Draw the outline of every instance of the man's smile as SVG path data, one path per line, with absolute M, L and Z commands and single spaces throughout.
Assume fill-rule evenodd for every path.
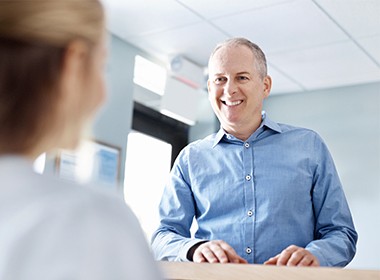
M 231 101 L 221 100 L 222 103 L 227 106 L 231 107 L 239 105 L 243 102 L 243 100 Z

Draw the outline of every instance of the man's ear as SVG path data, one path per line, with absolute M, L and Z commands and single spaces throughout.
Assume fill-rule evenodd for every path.
M 272 80 L 270 76 L 268 74 L 263 80 L 264 89 L 263 93 L 264 91 L 264 98 L 267 98 L 269 95 L 271 90 L 272 84 Z
M 210 85 L 211 81 L 210 83 L 210 79 L 208 79 L 207 82 L 208 98 L 210 101 L 210 89 L 211 91 Z

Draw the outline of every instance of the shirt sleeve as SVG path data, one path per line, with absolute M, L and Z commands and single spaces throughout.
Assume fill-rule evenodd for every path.
M 323 140 L 316 134 L 315 143 L 315 150 L 318 156 L 315 165 L 313 186 L 312 193 L 313 208 L 315 217 L 315 225 L 314 240 L 305 247 L 317 257 L 322 266 L 345 266 L 351 261 L 355 254 L 356 250 L 356 244 L 358 236 L 355 230 L 348 204 L 336 169 L 334 165 L 333 160 Z
M 160 223 L 159 227 L 154 233 L 152 237 L 152 250 L 157 260 L 176 261 L 189 261 L 187 258 L 187 253 L 192 246 L 205 240 L 191 238 L 190 230 L 195 214 L 195 205 L 193 195 L 190 187 L 186 157 L 186 148 L 179 155 L 172 169 L 169 181 L 165 187 L 159 207 Z

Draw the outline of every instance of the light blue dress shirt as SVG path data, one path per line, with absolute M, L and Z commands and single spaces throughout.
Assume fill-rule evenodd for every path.
M 310 130 L 276 123 L 264 116 L 261 125 L 246 141 L 242 141 L 227 133 L 222 129 L 217 133 L 190 144 L 181 151 L 172 169 L 170 179 L 165 188 L 159 208 L 160 218 L 160 225 L 152 238 L 152 247 L 157 259 L 173 261 L 188 261 L 186 256 L 189 249 L 198 242 L 206 240 L 224 240 L 232 246 L 236 252 L 250 263 L 262 263 L 279 253 L 291 244 L 303 247 L 315 255 L 322 266 L 344 266 L 350 262 L 356 251 L 357 236 L 349 209 L 334 163 L 324 142 L 316 133 Z M 190 229 L 194 216 L 199 226 L 194 237 L 190 237 Z

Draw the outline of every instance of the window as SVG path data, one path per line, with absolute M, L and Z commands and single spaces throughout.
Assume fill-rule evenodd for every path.
M 36 173 L 43 174 L 45 168 L 46 158 L 46 153 L 43 153 L 37 157 L 33 163 L 33 168 Z
M 179 153 L 188 143 L 189 128 L 190 126 L 186 124 L 175 119 L 171 118 L 137 102 L 134 102 L 132 129 L 146 134 L 171 144 L 172 146 L 172 150 L 171 165 L 173 164 L 175 159 Z
M 149 241 L 153 233 L 157 229 L 159 222 L 158 207 L 166 180 L 170 171 L 172 148 L 170 144 L 145 134 L 135 131 L 129 132 L 127 150 L 127 158 L 125 166 L 124 196 L 127 203 L 131 208 L 137 217 L 146 236 L 147 241 Z
M 154 63 L 138 55 L 135 58 L 134 79 L 134 83 L 139 85 L 153 92 L 162 96 L 164 94 L 166 79 L 167 72 L 165 68 Z
M 174 119 L 168 117 L 154 110 L 139 103 L 135 102 L 134 105 L 132 129 L 128 137 L 125 171 L 124 189 L 125 199 L 127 203 L 135 213 L 144 231 L 148 242 L 149 242 L 153 231 L 157 229 L 159 221 L 158 205 L 160 201 L 164 187 L 175 159 L 183 147 L 187 145 L 188 141 L 188 134 L 189 126 Z

